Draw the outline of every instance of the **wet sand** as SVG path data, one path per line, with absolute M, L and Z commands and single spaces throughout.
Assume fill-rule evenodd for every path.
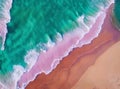
M 120 61 L 118 61 L 119 56 L 116 56 L 120 54 L 114 54 L 116 55 L 112 57 L 113 53 L 111 53 L 120 49 L 120 46 L 118 49 L 116 45 L 116 43 L 119 41 L 120 41 L 120 32 L 115 28 L 113 26 L 110 20 L 110 15 L 108 15 L 106 19 L 102 28 L 102 32 L 100 34 L 97 38 L 93 40 L 91 44 L 83 46 L 84 47 L 74 49 L 69 55 L 62 60 L 55 70 L 53 70 L 50 74 L 46 75 L 43 73 L 37 76 L 35 80 L 29 83 L 26 89 L 82 89 L 80 88 L 85 89 L 120 89 L 118 88 L 112 88 L 112 83 L 114 87 L 116 85 L 115 81 L 118 81 L 119 81 L 117 76 L 116 75 L 116 74 L 119 75 L 119 64 Z M 108 84 L 111 84 L 111 88 L 107 87 L 110 85 Z M 111 58 L 110 56 L 108 57 L 105 55 L 111 55 Z M 120 43 L 117 44 L 118 45 L 120 45 Z M 109 80 L 106 79 L 110 78 L 109 79 Z M 118 86 L 119 84 L 119 82 L 118 82 Z M 114 46 L 115 44 L 115 48 Z M 114 58 L 114 62 L 113 60 Z M 115 69 L 117 70 L 114 70 Z M 109 75 L 110 74 L 112 75 Z M 110 76 L 107 76 L 108 75 Z M 86 87 L 87 86 L 89 87 Z

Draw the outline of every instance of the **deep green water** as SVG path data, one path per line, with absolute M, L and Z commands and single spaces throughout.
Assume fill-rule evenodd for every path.
M 37 47 L 35 46 L 39 43 L 43 44 L 48 42 L 48 40 L 52 40 L 53 42 L 57 41 L 55 37 L 57 33 L 60 33 L 62 35 L 67 32 L 74 29 L 74 28 L 78 26 L 78 24 L 76 21 L 78 17 L 82 15 L 86 16 L 93 15 L 98 11 L 98 8 L 99 4 L 104 6 L 107 4 L 107 0 L 13 0 L 13 2 L 12 7 L 10 12 L 11 16 L 11 22 L 7 24 L 8 28 L 7 26 L 8 31 L 5 43 L 5 49 L 4 51 L 0 51 L 0 74 L 3 74 L 13 71 L 13 65 L 17 65 L 18 64 L 23 66 L 24 68 L 26 65 L 26 63 L 24 61 L 24 57 L 30 49 L 36 48 L 38 51 L 38 48 L 41 49 L 44 47 Z

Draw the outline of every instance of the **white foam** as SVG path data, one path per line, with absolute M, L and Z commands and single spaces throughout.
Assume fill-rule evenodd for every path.
M 0 27 L 1 25 L 0 30 L 0 35 L 2 38 L 2 45 L 1 50 L 4 50 L 4 45 L 6 37 L 7 31 L 7 25 L 6 25 L 9 21 L 10 23 L 10 10 L 12 6 L 12 0 L 4 0 L 0 2 L 4 2 L 5 3 L 0 3 Z
M 100 13 L 99 18 L 98 18 L 100 22 L 98 22 L 99 23 L 99 26 L 97 28 L 95 27 L 96 29 L 94 29 L 92 28 L 93 29 L 92 31 L 94 31 L 94 34 L 91 34 L 93 36 L 89 37 L 86 41 L 86 38 L 84 38 L 79 42 L 79 44 L 77 45 L 77 47 L 82 47 L 83 45 L 90 44 L 94 38 L 95 39 L 96 37 L 98 37 L 99 34 L 102 28 L 102 25 L 103 25 L 104 21 L 105 20 L 106 14 L 105 12 L 102 12 Z M 102 16 L 102 19 L 101 19 L 101 16 Z M 90 32 L 91 33 L 91 31 Z M 96 30 L 97 29 L 97 30 Z M 89 33 L 88 33 L 89 34 Z
M 27 71 L 31 69 L 36 62 L 38 58 L 39 54 L 40 53 L 36 52 L 36 50 L 32 50 L 28 51 L 27 55 L 24 57 L 25 61 L 27 64 L 26 71 L 27 69 Z
M 4 45 L 6 37 L 7 31 L 7 27 L 6 23 L 0 21 L 0 35 L 2 38 L 1 50 L 4 50 Z
M 18 65 L 14 65 L 14 72 L 13 73 L 9 73 L 4 75 L 0 75 L 0 85 L 3 85 L 1 86 L 2 88 L 3 89 L 16 89 L 17 83 L 17 82 L 20 78 L 23 73 L 24 69 L 23 67 Z

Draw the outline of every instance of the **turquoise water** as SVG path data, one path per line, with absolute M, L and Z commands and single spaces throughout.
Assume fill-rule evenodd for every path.
M 12 7 L 10 11 L 11 17 L 11 21 L 7 25 L 8 32 L 6 38 L 5 45 L 5 49 L 4 51 L 0 51 L 0 74 L 4 74 L 13 71 L 13 65 L 20 65 L 24 67 L 27 65 L 24 61 L 24 57 L 30 49 L 36 49 L 36 50 L 44 48 L 45 47 L 36 47 L 37 44 L 42 43 L 40 44 L 47 43 L 50 39 L 52 42 L 56 42 L 56 38 L 57 33 L 60 33 L 61 35 L 72 30 L 79 25 L 78 24 L 76 21 L 79 16 L 84 15 L 85 17 L 88 16 L 93 15 L 99 10 L 98 6 L 101 5 L 102 5 L 106 6 L 107 2 L 107 0 L 35 0 L 13 0 L 13 2 Z

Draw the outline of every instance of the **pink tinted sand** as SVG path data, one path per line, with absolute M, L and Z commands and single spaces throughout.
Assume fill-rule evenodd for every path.
M 72 33 L 72 37 L 71 34 L 67 34 L 64 38 L 63 42 L 62 40 L 62 45 L 61 42 L 58 42 L 57 45 L 51 48 L 46 52 L 41 53 L 38 60 L 33 68 L 28 72 L 24 73 L 19 82 L 18 81 L 18 86 L 21 87 L 23 87 L 24 83 L 26 85 L 28 82 L 29 84 L 29 81 L 33 80 L 37 75 L 38 74 L 42 73 L 43 72 L 47 74 L 53 70 L 57 65 L 58 63 L 59 65 L 60 59 L 61 61 L 63 57 L 68 55 L 68 54 L 75 46 L 76 45 L 79 43 L 78 47 L 79 46 L 83 46 L 82 45 L 90 43 L 92 40 L 93 39 L 98 36 L 99 33 L 101 29 L 101 26 L 104 21 L 105 13 L 101 13 L 99 17 L 98 17 L 96 22 L 93 27 L 92 27 L 90 32 L 84 36 L 83 38 L 84 34 L 80 34 L 80 32 L 78 32 Z M 80 31 L 80 29 L 77 30 Z

